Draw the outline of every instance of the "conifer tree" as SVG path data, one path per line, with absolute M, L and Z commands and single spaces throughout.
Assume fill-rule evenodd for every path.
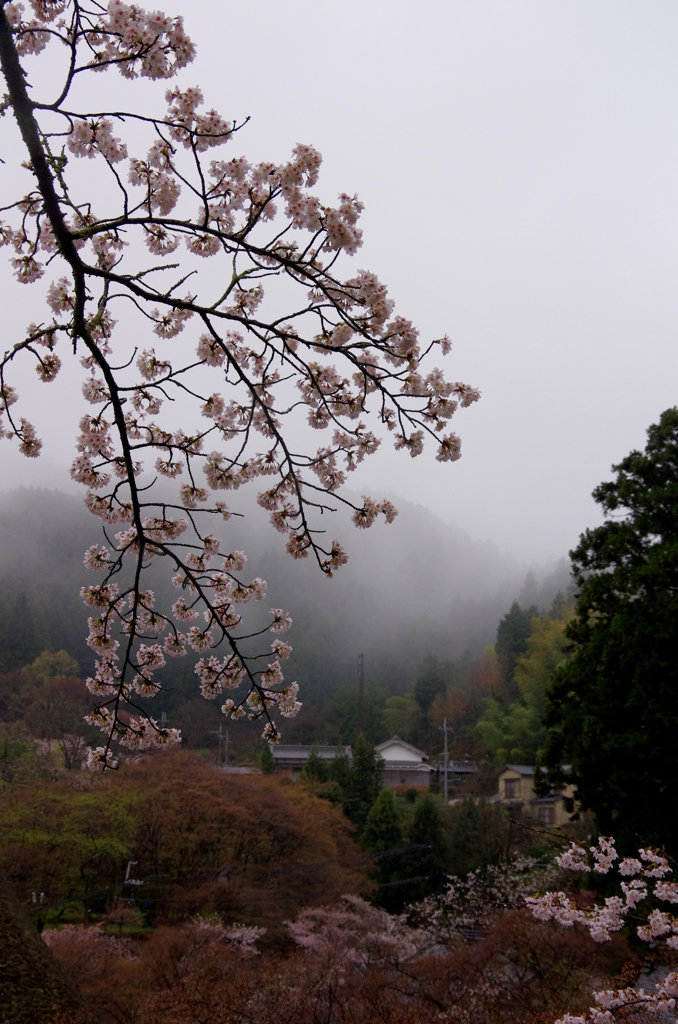
M 538 614 L 538 610 L 535 605 L 525 609 L 521 608 L 517 601 L 514 601 L 508 613 L 503 617 L 498 626 L 495 647 L 501 673 L 503 688 L 506 698 L 515 699 L 518 695 L 517 689 L 513 682 L 513 677 L 518 658 L 526 652 L 527 642 L 532 630 L 532 618 Z
M 572 658 L 557 669 L 548 696 L 545 720 L 548 730 L 544 762 L 548 769 L 547 785 L 574 783 L 578 803 L 595 811 L 602 833 L 615 836 L 624 852 L 649 844 L 664 845 L 674 856 L 678 851 L 678 823 L 673 812 L 678 781 L 678 658 L 678 408 L 670 408 L 649 429 L 645 451 L 633 451 L 615 467 L 616 479 L 601 484 L 592 494 L 606 516 L 605 524 L 585 532 L 571 555 L 574 577 L 579 589 L 575 617 L 566 630 Z
M 382 785 L 382 777 L 384 764 L 383 760 L 376 752 L 374 748 L 361 733 L 354 749 L 344 808 L 346 814 L 360 831 L 364 828 L 370 809 L 377 798 Z
M 262 774 L 266 775 L 273 774 L 275 770 L 275 760 L 268 744 L 264 746 L 259 755 L 259 760 Z
M 401 823 L 393 793 L 387 789 L 382 789 L 369 812 L 362 836 L 362 846 L 375 856 L 375 869 L 373 877 L 379 887 L 374 899 L 377 904 L 388 910 L 396 912 L 401 910 L 404 902 L 405 888 L 402 884 L 403 872 L 407 873 L 407 863 L 402 851 L 403 845 L 403 835 Z
M 382 789 L 378 795 L 368 814 L 362 837 L 362 844 L 367 851 L 376 854 L 392 851 L 402 846 L 403 840 L 402 829 L 393 793 L 387 789 Z
M 431 794 L 425 793 L 417 800 L 409 833 L 409 843 L 414 847 L 420 847 L 408 854 L 406 865 L 407 873 L 413 880 L 407 892 L 407 902 L 421 899 L 441 889 L 445 882 L 446 872 L 448 864 L 448 849 L 439 802 Z
M 319 757 L 316 747 L 312 746 L 307 760 L 300 775 L 306 780 L 312 780 L 323 783 L 328 781 L 330 777 L 329 767 L 327 762 Z

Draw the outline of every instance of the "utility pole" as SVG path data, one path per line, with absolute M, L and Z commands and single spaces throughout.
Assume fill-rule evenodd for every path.
M 448 732 L 455 732 L 452 726 L 448 730 L 446 716 L 444 719 L 444 724 L 441 731 L 444 731 L 444 802 L 446 806 L 448 802 Z
M 444 759 L 445 763 L 444 772 L 444 802 L 447 807 L 448 801 L 448 750 L 447 731 L 446 718 L 444 718 Z
M 210 734 L 216 735 L 218 739 L 218 763 L 221 767 L 222 761 L 222 742 L 225 737 L 226 743 L 226 756 L 228 756 L 228 729 L 224 738 L 222 723 L 220 723 L 219 730 L 213 730 Z
M 359 696 L 359 734 L 363 734 L 363 708 L 364 686 L 364 656 L 362 652 L 358 655 Z

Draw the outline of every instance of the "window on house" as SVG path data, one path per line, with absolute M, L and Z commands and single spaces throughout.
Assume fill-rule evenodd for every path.
M 538 819 L 541 825 L 553 825 L 555 822 L 555 807 L 552 805 L 540 805 L 538 808 Z
M 516 799 L 520 797 L 520 779 L 504 779 L 505 799 Z

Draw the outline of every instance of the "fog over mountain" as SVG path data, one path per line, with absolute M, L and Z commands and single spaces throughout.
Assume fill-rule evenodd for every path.
M 378 457 L 360 466 L 353 486 L 402 491 L 404 473 L 415 499 L 480 538 L 487 537 L 527 562 L 566 553 L 582 530 L 601 522 L 590 492 L 628 451 L 645 444 L 645 430 L 677 399 L 678 151 L 674 98 L 678 93 L 678 4 L 669 0 L 569 0 L 565 2 L 458 0 L 416 6 L 409 0 L 367 4 L 360 0 L 243 4 L 169 0 L 167 13 L 182 14 L 199 56 L 177 81 L 180 87 L 200 85 L 206 102 L 231 120 L 251 119 L 231 144 L 230 157 L 285 162 L 297 142 L 314 144 L 324 156 L 317 194 L 329 204 L 343 191 L 364 201 L 364 247 L 345 266 L 348 277 L 366 267 L 386 283 L 399 311 L 420 329 L 422 341 L 449 333 L 454 349 L 440 364 L 448 376 L 480 388 L 483 400 L 454 422 L 464 444 L 462 461 L 443 470 L 433 452 L 413 461 L 383 445 Z M 46 445 L 41 460 L 26 462 L 9 442 L 2 441 L 3 486 L 58 486 L 66 479 L 82 407 L 80 365 L 65 358 L 58 380 L 38 390 L 33 365 L 14 366 L 9 376 Z M 98 109 L 117 109 L 127 101 L 148 112 L 163 112 L 163 83 L 100 75 L 91 83 Z M 5 257 L 0 262 L 5 348 L 22 339 L 43 287 L 19 284 Z M 10 195 L 14 162 L 9 150 L 1 173 Z M 224 59 L 224 40 L 247 40 Z M 43 57 L 31 69 L 31 84 L 39 85 Z M 318 73 L 318 42 L 322 45 L 322 73 Z
M 309 698 L 322 704 L 337 685 L 356 682 L 358 653 L 364 653 L 366 678 L 400 693 L 410 687 L 422 658 L 430 653 L 446 659 L 476 653 L 493 640 L 498 621 L 515 598 L 545 607 L 567 583 L 567 563 L 542 567 L 526 579 L 527 567 L 502 554 L 493 544 L 474 541 L 461 529 L 446 525 L 427 509 L 393 496 L 400 514 L 392 525 L 376 524 L 368 531 L 354 529 L 344 511 L 328 515 L 328 535 L 340 539 L 349 552 L 350 562 L 328 581 L 311 560 L 293 561 L 284 550 L 284 538 L 271 529 L 265 513 L 240 495 L 232 507 L 248 510 L 246 516 L 208 527 L 222 538 L 222 550 L 244 549 L 250 558 L 244 576 L 261 576 L 268 581 L 268 595 L 260 607 L 251 609 L 257 621 L 273 606 L 283 606 L 295 620 L 289 638 L 294 648 L 288 678 L 297 678 Z M 83 565 L 84 548 L 102 540 L 101 524 L 85 510 L 81 499 L 59 492 L 23 488 L 0 495 L 0 669 L 7 670 L 28 662 L 36 650 L 65 648 L 78 660 L 83 671 L 91 671 L 92 656 L 85 643 L 87 610 L 79 599 L 79 587 L 93 579 Z M 167 567 L 158 559 L 149 575 L 160 605 L 175 600 Z M 192 680 L 193 657 L 171 664 L 165 674 L 168 683 L 184 687 Z

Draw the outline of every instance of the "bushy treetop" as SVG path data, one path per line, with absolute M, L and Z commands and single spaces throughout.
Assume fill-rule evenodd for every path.
M 574 575 L 579 591 L 576 615 L 565 631 L 570 643 L 570 660 L 558 667 L 549 693 L 545 720 L 548 730 L 545 757 L 550 783 L 574 782 L 581 805 L 595 810 L 602 832 L 615 834 L 623 850 L 637 848 L 638 842 L 663 844 L 674 853 L 678 850 L 678 825 L 671 810 L 678 782 L 678 747 L 675 740 L 678 723 L 678 450 L 678 408 L 670 408 L 649 429 L 645 451 L 633 451 L 615 467 L 616 478 L 597 487 L 593 496 L 604 512 L 607 522 L 584 533 L 571 555 Z

